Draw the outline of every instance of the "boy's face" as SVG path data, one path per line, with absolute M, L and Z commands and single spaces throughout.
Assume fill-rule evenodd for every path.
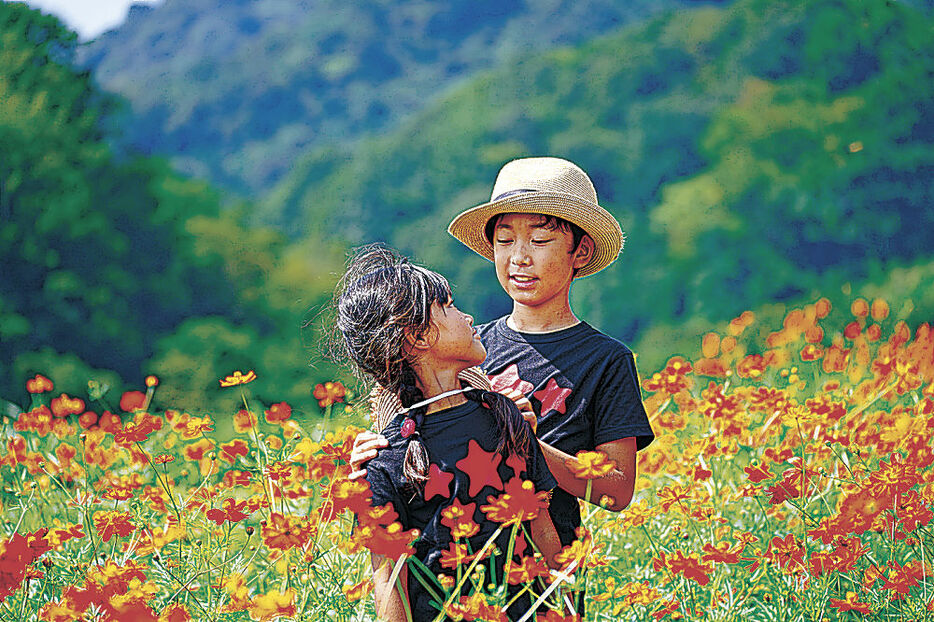
M 589 258 L 581 259 L 573 247 L 574 242 L 572 233 L 559 227 L 552 229 L 545 228 L 546 218 L 537 214 L 505 214 L 494 227 L 493 242 L 494 261 L 497 277 L 502 287 L 515 302 L 530 307 L 550 308 L 549 303 L 566 304 L 569 290 L 576 269 L 584 266 Z

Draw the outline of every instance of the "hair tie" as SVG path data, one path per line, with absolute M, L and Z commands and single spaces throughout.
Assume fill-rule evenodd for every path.
M 403 422 L 401 428 L 401 434 L 403 438 L 408 438 L 414 434 L 419 436 L 419 430 L 424 419 L 424 413 L 418 412 L 413 416 L 407 416 Z

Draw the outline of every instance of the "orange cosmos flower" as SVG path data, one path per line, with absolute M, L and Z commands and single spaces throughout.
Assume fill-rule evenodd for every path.
M 271 591 L 265 594 L 260 594 L 255 597 L 250 607 L 250 614 L 252 618 L 262 621 L 273 620 L 282 617 L 292 618 L 296 612 L 296 608 L 294 604 L 296 592 L 295 588 L 289 588 L 283 593 L 276 591 Z
M 230 387 L 245 384 L 251 382 L 257 378 L 255 371 L 251 370 L 245 374 L 238 370 L 232 374 L 219 381 L 220 387 Z
M 506 483 L 504 493 L 498 496 L 491 495 L 487 498 L 488 504 L 480 508 L 490 520 L 507 525 L 536 518 L 541 510 L 547 508 L 549 503 L 549 491 L 535 492 L 533 482 L 515 477 Z
M 148 375 L 145 379 L 144 383 L 147 388 L 154 388 L 159 385 L 159 380 L 156 376 L 152 375 Z
M 244 433 L 249 431 L 255 427 L 258 421 L 255 414 L 247 410 L 241 409 L 234 416 L 234 429 L 239 433 Z
M 351 585 L 345 585 L 341 588 L 343 593 L 348 602 L 355 602 L 361 599 L 372 591 L 373 587 L 373 582 L 369 579 L 365 579 L 358 583 Z
M 461 503 L 459 499 L 455 498 L 453 504 L 443 509 L 441 523 L 450 528 L 452 539 L 457 540 L 471 537 L 479 532 L 479 525 L 473 521 L 476 504 L 472 503 L 465 505 Z
M 608 458 L 606 454 L 600 451 L 580 451 L 575 455 L 576 461 L 568 460 L 566 464 L 576 478 L 588 480 L 597 479 L 603 477 L 615 469 L 616 465 L 613 461 Z
M 50 407 L 53 414 L 58 417 L 64 417 L 71 414 L 79 414 L 85 411 L 85 402 L 79 398 L 73 398 L 64 393 L 51 401 Z
M 37 374 L 34 378 L 27 381 L 26 388 L 29 393 L 36 394 L 52 391 L 54 386 L 51 380 L 43 375 Z
M 301 547 L 307 539 L 306 527 L 300 518 L 272 512 L 268 520 L 262 522 L 262 536 L 267 546 L 271 549 L 277 549 L 284 551 L 297 547 Z
M 346 390 L 341 382 L 328 382 L 316 385 L 313 394 L 318 401 L 321 408 L 326 408 L 331 405 L 338 402 L 342 402 L 346 394 Z
M 510 584 L 515 585 L 529 583 L 538 577 L 546 577 L 550 574 L 548 565 L 542 557 L 539 556 L 535 557 L 524 557 L 519 564 L 514 564 L 510 566 L 506 579 Z
M 139 391 L 127 391 L 122 396 L 120 402 L 120 408 L 126 412 L 132 412 L 144 408 L 146 401 L 146 395 Z
M 855 611 L 861 614 L 867 615 L 871 613 L 871 609 L 869 603 L 859 601 L 858 593 L 851 591 L 847 591 L 845 599 L 837 599 L 833 598 L 829 599 L 830 607 L 838 609 L 841 613 L 847 611 Z

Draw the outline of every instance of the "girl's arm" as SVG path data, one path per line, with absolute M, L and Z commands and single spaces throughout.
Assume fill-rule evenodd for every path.
M 405 590 L 407 595 L 407 568 L 404 564 L 398 576 L 398 586 L 390 583 L 391 576 L 394 566 L 393 561 L 384 556 L 371 553 L 371 561 L 373 570 L 374 596 L 376 605 L 377 619 L 389 622 L 407 622 L 410 617 L 400 590 Z
M 540 511 L 538 516 L 530 522 L 531 532 L 531 537 L 535 544 L 544 556 L 546 562 L 550 568 L 559 569 L 560 565 L 554 560 L 554 556 L 562 549 L 561 543 L 555 527 L 551 518 L 547 508 Z

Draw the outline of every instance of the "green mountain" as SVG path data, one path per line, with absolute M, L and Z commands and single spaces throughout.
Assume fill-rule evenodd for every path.
M 318 230 L 354 243 L 384 239 L 450 275 L 480 319 L 487 319 L 509 308 L 488 266 L 445 234 L 446 223 L 460 210 L 486 201 L 498 167 L 512 157 L 547 154 L 566 156 L 591 173 L 603 204 L 617 216 L 629 237 L 619 263 L 574 287 L 579 310 L 611 333 L 633 340 L 650 328 L 725 320 L 746 309 L 777 301 L 794 301 L 883 275 L 892 268 L 929 262 L 934 254 L 934 99 L 934 23 L 927 12 L 897 3 L 830 0 L 788 1 L 742 0 L 727 7 L 670 12 L 589 43 L 503 64 L 455 90 L 390 135 L 347 146 L 333 146 L 310 153 L 274 191 L 257 218 L 299 235 Z M 915 311 L 928 320 L 934 307 Z
M 101 85 L 129 100 L 129 115 L 119 122 L 128 144 L 145 153 L 167 155 L 179 169 L 254 197 L 286 173 L 305 150 L 329 144 L 347 144 L 365 135 L 394 126 L 458 83 L 507 59 L 525 57 L 545 49 L 577 43 L 663 9 L 684 4 L 684 0 L 550 0 L 530 3 L 519 0 L 377 0 L 369 2 L 244 0 L 167 0 L 157 7 L 135 6 L 124 25 L 81 48 L 80 54 Z

